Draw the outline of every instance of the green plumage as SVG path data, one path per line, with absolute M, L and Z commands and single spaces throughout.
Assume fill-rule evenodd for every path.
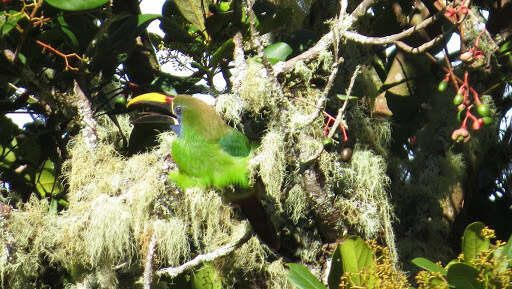
M 187 95 L 179 95 L 174 98 L 174 113 L 181 118 L 180 125 L 177 129 L 180 136 L 172 143 L 172 156 L 180 170 L 171 174 L 170 178 L 183 188 L 187 188 L 196 186 L 204 188 L 211 187 L 220 188 L 232 185 L 236 185 L 242 188 L 249 188 L 249 174 L 248 163 L 251 149 L 250 144 L 246 136 L 226 125 L 213 108 L 202 101 Z M 180 116 L 178 110 L 182 111 Z

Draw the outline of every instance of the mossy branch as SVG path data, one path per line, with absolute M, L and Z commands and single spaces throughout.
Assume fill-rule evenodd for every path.
M 97 147 L 98 142 L 98 138 L 96 129 L 97 125 L 97 122 L 94 117 L 92 112 L 91 105 L 87 97 L 77 81 L 75 80 L 74 84 L 74 88 L 76 99 L 76 106 L 81 119 L 82 125 L 83 126 L 82 133 L 87 144 L 88 148 L 93 149 Z
M 202 264 L 202 263 L 212 261 L 220 257 L 227 255 L 232 252 L 239 247 L 244 243 L 249 240 L 251 234 L 246 222 L 242 225 L 243 227 L 243 231 L 241 237 L 234 241 L 221 247 L 215 251 L 203 254 L 197 256 L 191 260 L 179 266 L 175 267 L 170 267 L 161 269 L 156 272 L 157 275 L 166 275 L 173 278 L 184 272 L 192 269 Z
M 155 251 L 156 243 L 156 235 L 157 234 L 153 233 L 150 241 L 148 247 L 145 264 L 144 269 L 144 273 L 143 277 L 144 281 L 144 289 L 150 289 L 151 287 L 152 272 L 153 256 Z

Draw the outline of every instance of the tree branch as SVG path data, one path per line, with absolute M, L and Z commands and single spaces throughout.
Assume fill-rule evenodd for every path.
M 214 251 L 196 256 L 195 258 L 177 267 L 173 267 L 165 268 L 161 269 L 156 272 L 157 275 L 162 275 L 164 274 L 172 278 L 173 278 L 186 271 L 194 268 L 200 265 L 205 262 L 211 261 L 226 255 L 230 253 L 247 241 L 251 235 L 247 225 L 247 222 L 243 226 L 243 232 L 241 237 L 233 242 L 229 244 L 225 245 Z
M 446 36 L 451 33 L 456 26 L 452 26 L 449 30 L 444 33 L 437 36 L 433 39 L 417 47 L 412 47 L 407 44 L 404 42 L 399 40 L 394 42 L 397 47 L 405 51 L 406 52 L 413 54 L 419 54 L 424 52 L 429 49 L 435 45 Z
M 148 248 L 146 258 L 144 269 L 143 279 L 144 289 L 150 289 L 151 287 L 152 271 L 153 257 L 156 245 L 156 234 L 153 232 Z
M 326 34 L 312 47 L 301 54 L 285 62 L 282 62 L 275 65 L 273 67 L 275 75 L 283 73 L 287 73 L 293 70 L 295 66 L 298 62 L 307 62 L 311 60 L 316 58 L 321 52 L 326 51 L 333 42 L 333 32 L 332 30 Z M 342 23 L 336 26 L 341 27 L 346 29 L 352 26 L 356 21 L 360 17 L 364 16 L 369 7 L 378 2 L 378 0 L 365 0 L 361 2 L 351 14 L 341 19 Z
M 417 31 L 426 27 L 436 21 L 443 12 L 439 12 L 434 15 L 424 20 L 418 24 L 403 31 L 402 32 L 382 37 L 372 37 L 363 35 L 356 32 L 350 31 L 342 31 L 340 34 L 350 40 L 363 44 L 368 44 L 377 45 L 388 44 L 393 43 L 411 35 Z
M 359 4 L 359 6 L 347 17 L 339 19 L 339 24 L 335 26 L 342 30 L 338 33 L 346 38 L 359 43 L 364 44 L 380 45 L 393 43 L 411 35 L 418 30 L 423 29 L 437 20 L 442 15 L 442 11 L 426 19 L 415 26 L 409 28 L 399 33 L 382 37 L 372 37 L 363 35 L 353 31 L 346 30 L 354 24 L 358 18 L 364 16 L 368 8 L 377 2 L 377 0 L 365 0 Z M 299 55 L 285 62 L 274 65 L 274 71 L 275 75 L 292 71 L 298 62 L 306 62 L 316 58 L 321 52 L 327 50 L 329 46 L 333 44 L 333 36 L 334 32 L 332 30 L 326 34 L 311 48 Z M 427 45 L 433 45 L 436 43 L 430 43 Z M 421 49 L 427 49 L 427 47 L 421 47 Z M 436 37 L 436 41 L 441 40 Z M 405 49 L 407 47 L 402 45 Z
M 97 123 L 94 118 L 90 103 L 83 90 L 80 86 L 76 80 L 74 82 L 74 88 L 76 99 L 77 97 L 76 106 L 81 120 L 82 126 L 82 133 L 86 142 L 87 146 L 91 149 L 97 148 L 98 141 L 98 137 L 96 131 Z

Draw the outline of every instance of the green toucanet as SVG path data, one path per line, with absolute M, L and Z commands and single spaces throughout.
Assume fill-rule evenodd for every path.
M 252 156 L 252 146 L 247 137 L 243 134 L 227 125 L 212 107 L 203 101 L 188 95 L 169 96 L 158 93 L 147 93 L 136 97 L 127 104 L 128 107 L 141 106 L 154 109 L 154 113 L 148 114 L 142 117 L 137 121 L 161 123 L 167 122 L 169 126 L 179 137 L 172 144 L 171 155 L 179 170 L 170 173 L 170 179 L 183 189 L 194 187 L 223 189 L 228 200 L 239 205 L 242 211 L 249 220 L 254 230 L 265 243 L 275 249 L 279 248 L 279 242 L 273 225 L 263 208 L 260 198 L 264 186 L 258 179 L 252 187 L 249 183 L 249 160 Z M 225 189 L 232 186 L 234 190 Z

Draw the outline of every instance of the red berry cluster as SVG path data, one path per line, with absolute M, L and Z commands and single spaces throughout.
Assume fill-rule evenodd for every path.
M 444 12 L 445 17 L 449 19 L 452 23 L 457 23 L 461 21 L 469 12 L 469 9 L 464 2 L 465 1 L 453 1 L 452 3 L 448 4 L 445 8 L 445 14 Z

